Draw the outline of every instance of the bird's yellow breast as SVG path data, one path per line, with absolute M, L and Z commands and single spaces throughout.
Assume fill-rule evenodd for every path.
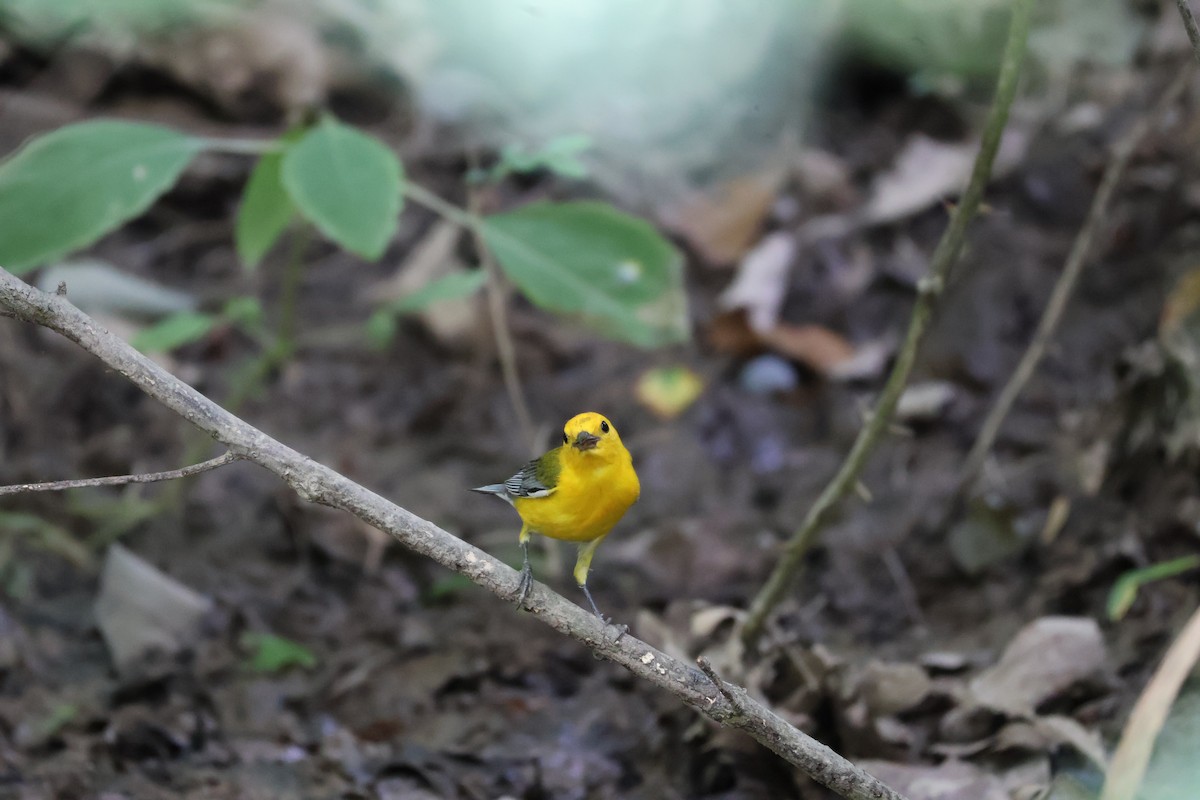
M 548 496 L 537 498 L 517 498 L 514 502 L 517 512 L 530 530 L 555 539 L 578 542 L 592 541 L 607 535 L 640 495 L 640 484 L 626 451 L 625 457 L 610 461 L 586 455 L 573 456 L 563 466 L 555 491 Z

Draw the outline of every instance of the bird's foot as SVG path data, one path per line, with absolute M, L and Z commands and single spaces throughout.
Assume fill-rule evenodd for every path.
M 521 571 L 515 604 L 517 608 L 522 608 L 533 585 L 533 573 L 527 555 Z
M 594 613 L 603 624 L 612 626 L 617 629 L 617 634 L 613 641 L 615 645 L 628 631 L 628 625 L 614 623 L 611 618 L 603 615 L 599 610 L 586 585 L 580 583 L 580 586 L 588 600 Z

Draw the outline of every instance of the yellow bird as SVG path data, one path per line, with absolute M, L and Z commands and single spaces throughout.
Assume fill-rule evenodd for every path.
M 605 622 L 586 586 L 590 564 L 597 547 L 640 495 L 640 484 L 629 453 L 612 423 L 600 413 L 587 412 L 575 416 L 565 424 L 560 446 L 529 462 L 505 482 L 476 488 L 471 491 L 495 495 L 512 504 L 524 523 L 519 534 L 524 556 L 517 606 L 522 605 L 534 581 L 528 554 L 528 540 L 534 532 L 551 538 L 580 543 L 573 575 L 598 617 Z

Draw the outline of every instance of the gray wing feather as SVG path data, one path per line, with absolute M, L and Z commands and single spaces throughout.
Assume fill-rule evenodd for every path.
M 521 470 L 505 481 L 504 486 L 508 494 L 513 497 L 523 497 L 536 498 L 548 496 L 553 493 L 555 489 L 547 486 L 537 477 L 536 473 L 538 461 L 534 460 L 524 465 Z

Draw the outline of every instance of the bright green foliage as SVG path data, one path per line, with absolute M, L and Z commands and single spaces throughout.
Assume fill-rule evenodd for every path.
M 1194 555 L 1179 558 L 1146 567 L 1125 572 L 1117 580 L 1110 591 L 1107 603 L 1108 616 L 1112 620 L 1118 620 L 1124 617 L 1134 602 L 1140 588 L 1148 583 L 1172 577 L 1200 567 L 1200 556 Z
M 203 145 L 201 141 L 159 126 L 111 120 L 102 120 L 67 126 L 33 140 L 0 166 L 0 264 L 18 274 L 87 245 L 143 212 L 158 197 L 169 188 Z
M 498 162 L 486 175 L 489 180 L 498 181 L 512 173 L 528 173 L 543 169 L 565 178 L 578 180 L 588 176 L 588 168 L 577 156 L 593 147 L 593 140 L 588 135 L 576 134 L 557 137 L 546 143 L 540 150 L 529 151 L 518 145 L 508 145 L 501 150 Z
M 379 141 L 328 116 L 283 155 L 282 182 L 297 209 L 326 236 L 344 248 L 371 260 L 379 258 L 397 228 L 403 185 L 403 169 L 397 157 Z
M 262 156 L 249 177 L 238 212 L 235 230 L 235 240 L 238 254 L 244 265 L 253 270 L 287 227 L 295 213 L 295 208 L 282 182 L 282 167 L 284 151 L 268 153 Z
M 130 342 L 134 347 L 145 352 L 166 352 L 203 339 L 219 324 L 223 323 L 237 326 L 253 334 L 261 329 L 263 321 L 263 311 L 257 299 L 250 297 L 235 297 L 228 301 L 220 314 L 185 311 L 170 315 L 135 335 Z
M 676 249 L 646 222 L 622 213 L 607 204 L 598 202 L 538 203 L 507 213 L 487 217 L 482 223 L 482 233 L 504 271 L 535 304 L 555 311 L 578 314 L 607 335 L 646 347 L 687 340 L 686 301 L 682 285 L 682 258 Z
M 246 632 L 241 641 L 243 646 L 253 651 L 249 661 L 249 667 L 254 671 L 266 673 L 279 672 L 293 666 L 310 669 L 316 666 L 317 658 L 310 650 L 291 640 L 273 634 Z
M 144 329 L 134 336 L 131 343 L 137 349 L 148 352 L 164 352 L 203 339 L 218 323 L 218 318 L 213 315 L 197 312 L 186 311 L 170 315 L 157 323 Z
M 400 298 L 375 312 L 368 321 L 367 326 L 368 337 L 376 346 L 385 347 L 395 335 L 397 317 L 418 311 L 439 302 L 468 296 L 478 290 L 486 282 L 486 274 L 482 269 L 472 271 L 451 273 L 439 279 L 432 281 L 413 293 Z

